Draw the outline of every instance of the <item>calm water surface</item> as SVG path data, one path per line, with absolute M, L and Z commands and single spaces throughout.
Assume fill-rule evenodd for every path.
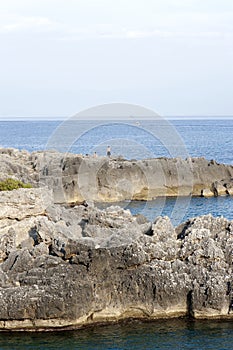
M 75 142 L 70 146 L 69 151 L 74 153 L 91 154 L 96 150 L 99 155 L 105 155 L 107 144 L 111 144 L 113 155 L 122 155 L 126 158 L 131 159 L 133 158 L 138 159 L 149 157 L 171 156 L 165 146 L 169 146 L 169 130 L 167 145 L 163 145 L 154 137 L 144 130 L 144 127 L 155 132 L 157 127 L 158 128 L 167 130 L 165 126 L 159 122 L 149 121 L 142 121 L 140 127 L 133 125 L 129 125 L 118 123 L 113 124 L 106 122 L 94 128 L 91 121 L 80 121 L 73 124 L 68 123 L 64 133 L 73 133 L 75 140 L 75 135 L 79 135 L 80 130 L 87 130 L 81 137 L 77 137 Z M 204 120 L 171 120 L 170 122 L 175 131 L 179 134 L 188 153 L 194 157 L 204 157 L 210 160 L 213 159 L 223 163 L 233 164 L 233 119 L 224 120 L 224 119 L 213 120 L 209 119 Z M 182 210 L 182 215 L 174 211 L 176 199 L 161 199 L 146 203 L 144 202 L 116 203 L 124 207 L 130 209 L 133 214 L 141 213 L 151 220 L 160 215 L 168 215 L 172 220 L 173 224 L 178 224 L 180 219 L 184 220 L 191 217 L 211 213 L 215 216 L 224 216 L 229 219 L 233 219 L 233 214 L 232 197 L 220 197 L 211 199 L 199 198 L 193 198 L 188 206 L 186 201 L 179 198 L 179 206 Z M 0 121 L 0 144 L 4 147 L 13 147 L 31 151 L 47 149 L 52 137 L 59 127 L 63 125 L 61 121 Z M 59 150 L 65 138 L 65 135 L 55 146 Z M 179 154 L 179 147 L 177 151 Z M 172 146 L 176 149 L 175 145 Z
M 136 321 L 126 323 L 88 328 L 89 329 L 66 332 L 48 333 L 0 333 L 0 349 L 7 349 L 12 350 L 16 349 L 39 350 L 53 350 L 81 349 L 96 350 L 108 349 L 115 350 L 141 350 L 145 349 L 150 350 L 158 349 L 163 350 L 192 350 L 196 349 L 203 350 L 232 350 L 232 345 L 233 323 L 223 321 L 219 322 L 205 321 L 167 320 L 148 323 Z
M 91 154 L 96 150 L 101 155 L 105 155 L 106 145 L 110 143 L 112 147 L 112 151 L 113 155 L 121 155 L 129 159 L 134 158 L 138 159 L 148 157 L 171 156 L 165 146 L 143 129 L 144 127 L 156 133 L 156 130 L 166 128 L 161 124 L 157 124 L 152 121 L 142 121 L 140 127 L 134 125 L 118 124 L 111 125 L 106 122 L 102 126 L 92 128 L 92 122 L 80 122 L 67 128 L 67 133 L 73 133 L 74 137 L 83 129 L 88 130 L 70 146 L 69 151 L 76 153 Z M 219 162 L 233 164 L 233 119 L 223 120 L 171 120 L 170 122 L 183 141 L 188 153 L 194 157 L 205 157 L 210 160 L 214 159 Z M 13 147 L 33 151 L 46 149 L 47 146 L 57 128 L 62 125 L 62 121 L 0 121 L 0 145 L 4 147 Z M 65 134 L 56 146 L 58 150 L 65 138 Z M 166 146 L 170 146 L 169 131 Z M 172 145 L 175 151 L 176 145 Z
M 174 226 L 176 226 L 182 222 L 188 219 L 196 216 L 200 216 L 204 215 L 211 214 L 215 217 L 220 217 L 222 216 L 230 220 L 233 220 L 233 196 L 227 196 L 225 197 L 213 197 L 209 198 L 199 197 L 192 197 L 188 202 L 186 198 L 179 198 L 179 203 L 177 209 L 175 209 L 175 205 L 177 200 L 176 198 L 162 198 L 147 202 L 143 201 L 120 202 L 112 203 L 112 205 L 116 205 L 121 207 L 125 209 L 129 209 L 133 215 L 140 214 L 144 215 L 148 220 L 153 222 L 157 216 L 169 216 Z M 110 205 L 101 203 L 96 205 L 101 209 L 107 208 Z

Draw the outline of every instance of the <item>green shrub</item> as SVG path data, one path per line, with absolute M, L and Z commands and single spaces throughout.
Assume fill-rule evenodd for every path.
M 9 178 L 3 181 L 0 181 L 0 191 L 10 191 L 15 189 L 24 188 L 32 188 L 32 185 L 28 183 L 26 183 L 26 184 L 21 181 L 12 179 L 13 178 Z

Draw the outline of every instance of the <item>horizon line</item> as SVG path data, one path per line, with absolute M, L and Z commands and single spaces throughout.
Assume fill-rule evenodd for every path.
M 0 121 L 62 121 L 69 120 L 67 119 L 74 117 L 72 116 L 33 116 L 35 117 L 27 116 L 0 116 Z M 170 120 L 202 120 L 213 119 L 211 120 L 220 119 L 233 119 L 233 115 L 202 115 L 204 116 L 198 115 L 186 115 L 188 116 L 182 115 L 160 115 L 161 118 L 164 118 Z M 140 120 L 139 116 L 138 118 L 137 116 L 137 120 Z M 146 118 L 144 119 L 144 118 L 141 120 L 146 120 Z M 106 120 L 106 118 L 103 119 Z M 152 118 L 153 120 L 153 115 Z M 91 119 L 86 119 L 89 120 Z

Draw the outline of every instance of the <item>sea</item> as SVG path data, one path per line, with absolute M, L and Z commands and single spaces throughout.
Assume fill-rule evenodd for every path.
M 202 157 L 222 163 L 233 165 L 233 119 L 229 118 L 207 119 L 183 119 L 156 120 L 118 121 L 105 120 L 96 122 L 89 120 L 65 120 L 0 120 L 0 147 L 15 148 L 32 152 L 44 150 L 55 150 L 80 154 L 92 158 L 95 151 L 99 157 L 105 157 L 107 145 L 111 147 L 111 157 L 135 160 L 156 157 Z M 227 321 L 196 321 L 185 319 L 147 322 L 131 320 L 117 324 L 93 326 L 82 330 L 38 333 L 28 333 L 24 332 L 16 333 L 0 332 L 0 349 L 87 349 L 91 350 L 104 349 L 124 350 L 141 349 L 172 349 L 177 350 L 190 349 L 233 350 L 233 322 Z M 151 201 L 128 201 L 113 204 L 130 210 L 134 214 L 142 214 L 153 222 L 158 215 L 169 216 L 175 226 L 181 222 L 196 216 L 210 214 L 217 218 L 223 216 L 233 221 L 233 196 L 206 198 L 162 198 Z M 101 208 L 106 208 L 109 204 L 96 204 Z

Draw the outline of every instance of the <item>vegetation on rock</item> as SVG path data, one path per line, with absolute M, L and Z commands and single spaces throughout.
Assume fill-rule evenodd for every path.
M 24 188 L 32 188 L 32 185 L 29 183 L 24 183 L 21 181 L 10 178 L 7 179 L 3 181 L 0 181 L 0 191 L 10 191 L 15 189 Z

